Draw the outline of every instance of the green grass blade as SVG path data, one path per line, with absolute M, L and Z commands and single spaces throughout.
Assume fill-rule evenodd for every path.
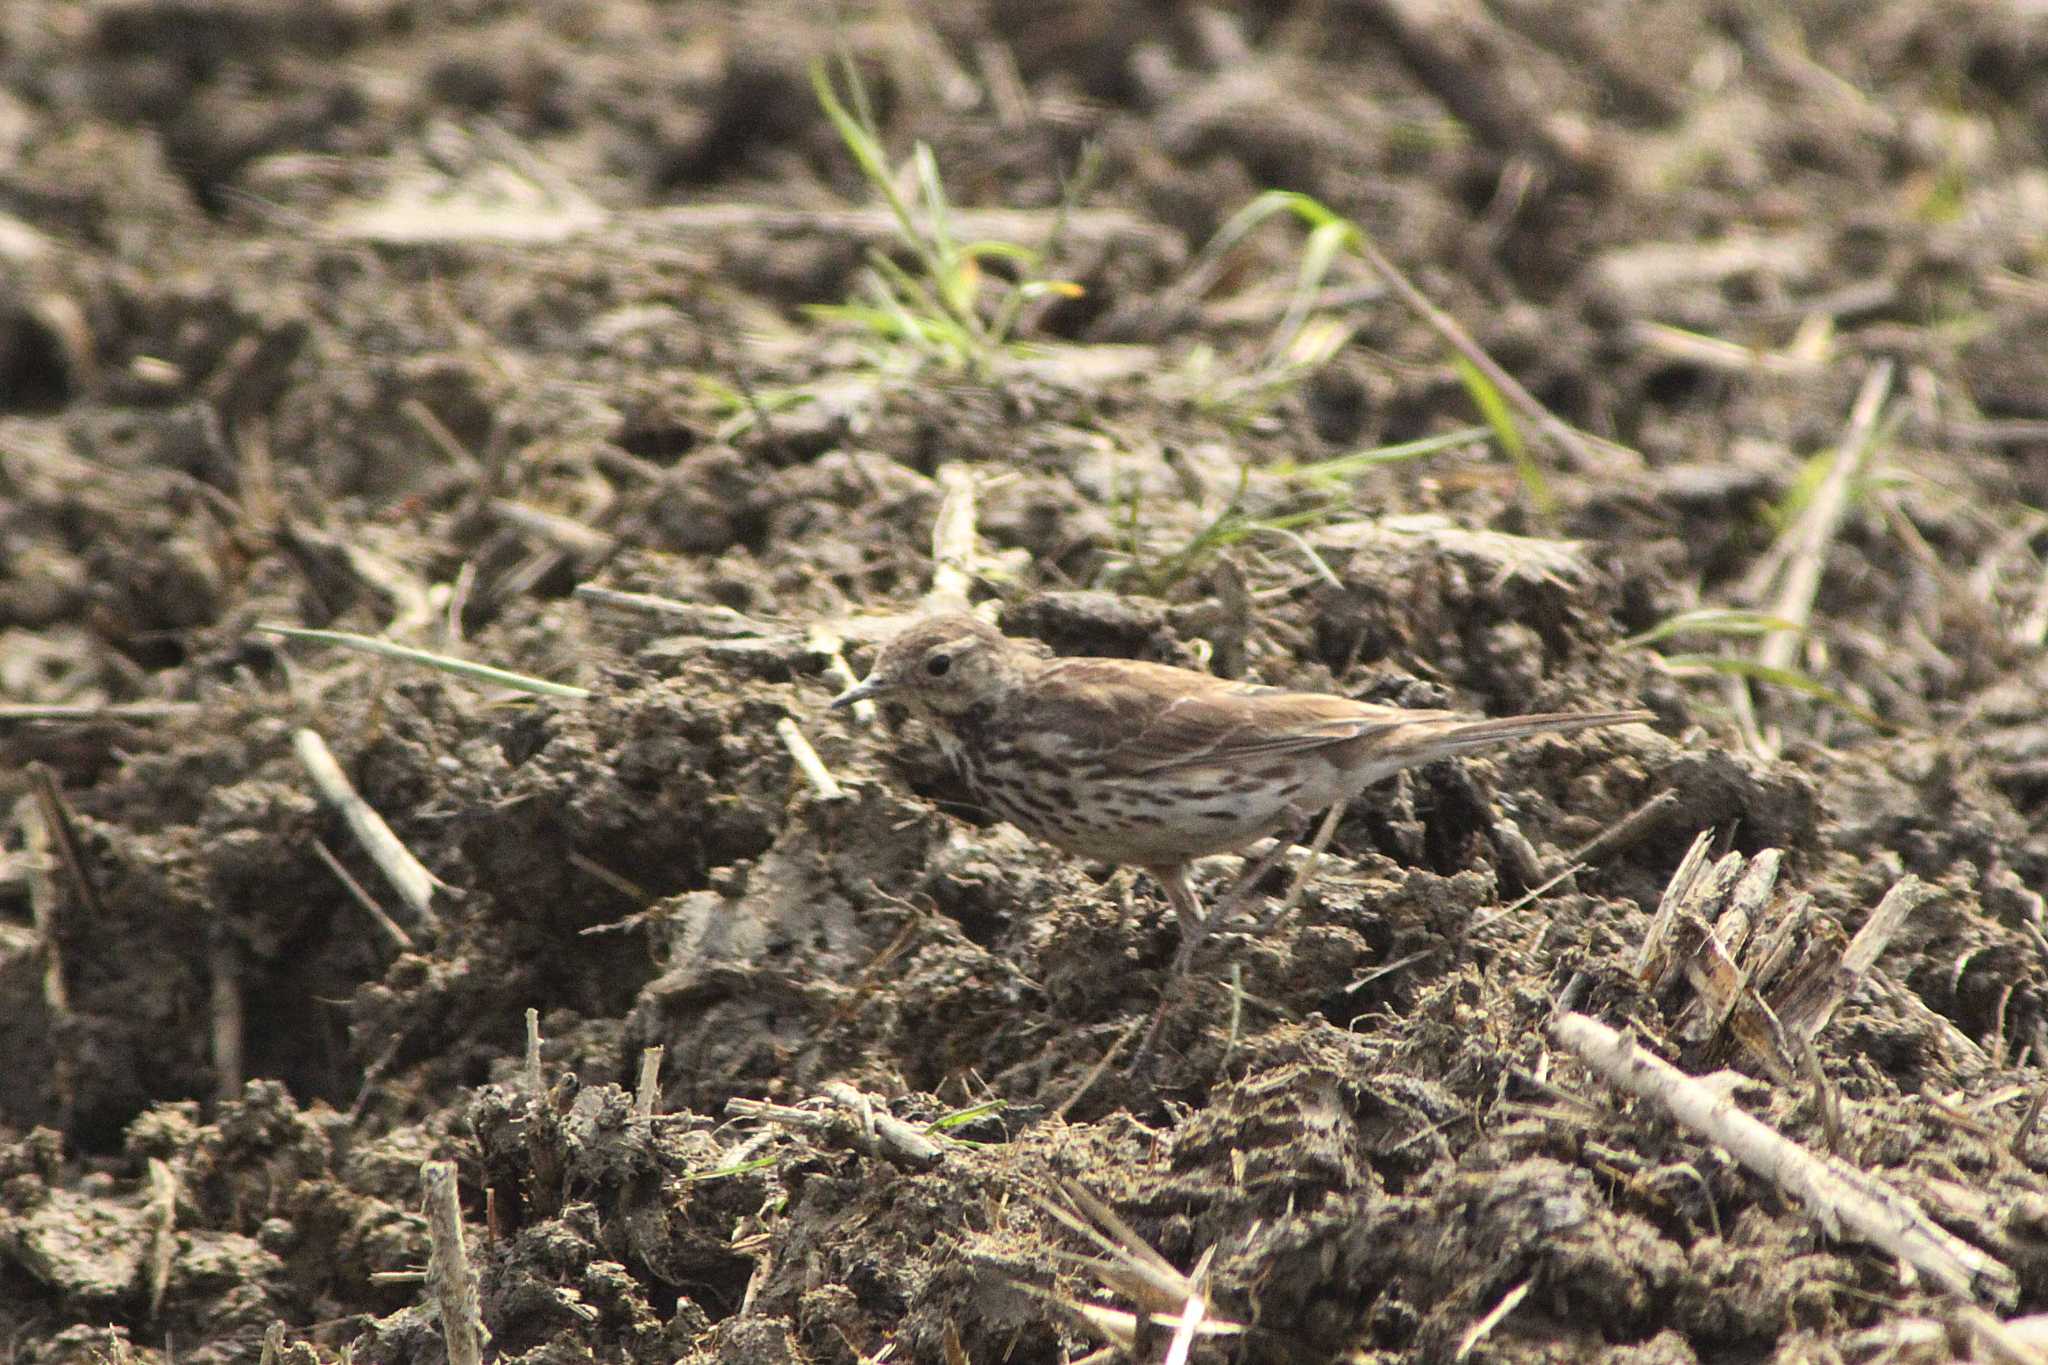
M 753 1159 L 733 1165 L 700 1172 L 686 1172 L 680 1178 L 690 1183 L 728 1178 L 772 1167 L 780 1160 L 777 1156 L 771 1155 Z
M 1316 295 L 1329 275 L 1338 254 L 1348 246 L 1353 230 L 1347 222 L 1327 222 L 1314 227 L 1310 232 L 1297 269 L 1295 283 L 1286 309 L 1276 327 L 1268 346 L 1268 355 L 1276 359 L 1284 355 L 1307 319 Z
M 1000 259 L 1013 261 L 1027 269 L 1036 269 L 1042 258 L 1042 253 L 1021 244 L 997 240 L 979 240 L 959 245 L 956 253 L 963 258 L 979 260 L 986 259 Z
M 472 680 L 506 687 L 538 695 L 572 699 L 587 699 L 595 694 L 588 689 L 529 676 L 356 633 L 258 623 L 253 632 L 335 645 L 421 665 Z
M 1374 468 L 1427 457 L 1448 450 L 1490 439 L 1494 434 L 1490 427 L 1470 426 L 1441 434 L 1369 449 L 1302 465 L 1286 463 L 1271 466 L 1270 471 L 1279 475 L 1314 483 L 1341 483 Z
M 949 208 L 935 156 L 928 145 L 920 141 L 914 147 L 913 160 L 928 216 L 927 233 L 941 261 L 951 261 L 957 253 L 957 246 L 951 233 Z
M 1554 512 L 1556 504 L 1541 470 L 1529 453 L 1508 404 L 1498 388 L 1462 355 L 1453 354 L 1452 361 L 1460 380 L 1511 462 L 1540 513 L 1547 516 Z
M 1806 695 L 1850 713 L 1875 728 L 1888 731 L 1895 728 L 1874 712 L 1806 674 L 1797 670 L 1772 666 L 1756 660 L 1730 655 L 1689 654 L 1666 656 L 1663 663 L 1674 671 L 1701 671 L 1746 678 Z
M 894 218 L 899 238 L 918 256 L 922 268 L 936 277 L 941 271 L 931 243 L 918 227 L 910 207 L 899 192 L 885 152 L 872 128 L 849 112 L 835 94 L 825 64 L 815 61 L 809 70 L 815 96 L 863 175 L 883 198 Z
M 988 1115 L 1001 1112 L 1005 1106 L 1003 1101 L 991 1101 L 942 1115 L 927 1125 L 925 1131 L 928 1135 L 944 1133 L 952 1129 L 968 1124 Z
M 1644 631 L 1619 641 L 1616 648 L 1635 648 L 1647 646 L 1681 634 L 1695 633 L 1739 637 L 1772 634 L 1782 631 L 1807 632 L 1807 628 L 1796 622 L 1767 613 L 1747 610 L 1708 608 L 1675 615 Z

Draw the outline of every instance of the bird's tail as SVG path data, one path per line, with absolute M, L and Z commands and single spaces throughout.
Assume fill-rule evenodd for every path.
M 1447 722 L 1429 739 L 1432 747 L 1441 746 L 1441 756 L 1463 753 L 1508 741 L 1545 734 L 1567 734 L 1584 730 L 1653 719 L 1653 713 L 1645 709 L 1546 713 L 1475 720 L 1459 719 Z
M 1345 765 L 1352 784 L 1362 789 L 1403 769 L 1420 766 L 1518 739 L 1545 734 L 1563 734 L 1653 718 L 1651 711 L 1620 710 L 1538 714 L 1481 719 L 1450 712 L 1410 711 L 1354 739 Z

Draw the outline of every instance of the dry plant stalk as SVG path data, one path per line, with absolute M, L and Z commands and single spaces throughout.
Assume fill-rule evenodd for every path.
M 1567 1012 L 1553 1019 L 1550 1032 L 1556 1041 L 1610 1083 L 1655 1104 L 1678 1123 L 1729 1151 L 1741 1164 L 1794 1198 L 1829 1235 L 1852 1237 L 1885 1250 L 1951 1293 L 2007 1306 L 2018 1300 L 2018 1281 L 2008 1267 L 1940 1227 L 1913 1200 L 1838 1157 L 1812 1154 L 1706 1085 L 1640 1047 L 1631 1039 L 1584 1015 Z
M 421 1172 L 431 1243 L 427 1280 L 437 1296 L 449 1365 L 481 1365 L 483 1348 L 490 1339 L 481 1319 L 479 1287 L 476 1272 L 467 1257 L 454 1164 L 446 1161 L 423 1162 Z
M 540 1028 L 540 1015 L 537 1007 L 527 1007 L 524 1012 L 526 1041 L 523 1062 L 522 1072 L 529 1095 L 537 1099 L 544 1094 L 544 1072 L 542 1062 L 542 1036 Z
M 216 924 L 209 936 L 208 948 L 211 1061 L 215 1072 L 216 1100 L 225 1103 L 240 1095 L 245 1071 L 246 1013 L 241 981 L 241 965 L 233 938 L 224 924 Z
M 726 1112 L 735 1117 L 754 1118 L 840 1140 L 864 1154 L 881 1158 L 909 1170 L 927 1170 L 943 1159 L 944 1149 L 915 1127 L 875 1107 L 867 1097 L 842 1083 L 828 1086 L 823 1097 L 842 1112 L 793 1107 L 739 1098 L 727 1101 Z
M 660 1073 L 665 1051 L 662 1045 L 653 1045 L 642 1050 L 637 1082 L 634 1112 L 638 1117 L 649 1118 L 655 1115 L 660 1095 Z
M 1018 1287 L 1061 1304 L 1126 1353 L 1137 1348 L 1146 1329 L 1170 1328 L 1174 1331 L 1162 1364 L 1182 1365 L 1198 1338 L 1241 1335 L 1245 1326 L 1211 1316 L 1204 1286 L 1215 1248 L 1205 1251 L 1192 1274 L 1182 1274 L 1132 1229 L 1107 1203 L 1076 1181 L 1061 1181 L 1057 1188 L 1065 1203 L 1033 1193 L 1031 1199 L 1041 1210 L 1100 1249 L 1099 1257 L 1056 1252 L 1055 1256 L 1091 1272 L 1102 1285 L 1135 1301 L 1142 1311 L 1135 1313 L 1059 1298 L 1026 1284 Z
M 147 1168 L 149 1192 L 145 1213 L 145 1222 L 150 1234 L 147 1262 L 150 1311 L 152 1319 L 160 1312 L 170 1279 L 177 1248 L 176 1215 L 179 1181 L 171 1167 L 160 1158 L 150 1157 Z
M 1866 981 L 1889 996 L 1911 996 L 1877 971 L 1878 958 L 1914 912 L 1934 898 L 1937 891 L 1910 873 L 1893 886 L 1854 937 L 1846 943 L 1831 919 L 1817 918 L 1804 895 L 1775 900 L 1783 852 L 1769 848 L 1749 859 L 1732 852 L 1707 865 L 1708 834 L 1701 833 L 1669 881 L 1636 958 L 1637 974 L 1652 991 L 1661 991 L 1681 972 L 1697 996 L 1677 1018 L 1677 1034 L 1689 1043 L 1713 1045 L 1733 1036 L 1775 1081 L 1789 1086 L 1814 1073 L 1805 1054 L 1850 992 Z M 1901 1003 L 1909 1016 L 1922 1020 L 1927 1007 Z
M 75 1107 L 77 1088 L 77 1059 L 70 1040 L 77 1037 L 66 983 L 60 921 L 63 897 L 56 874 L 63 861 L 64 835 L 63 814 L 53 779 L 41 765 L 33 765 L 29 774 L 34 789 L 16 803 L 15 819 L 22 832 L 34 932 L 41 967 L 40 992 L 53 1043 L 50 1081 L 59 1129 L 68 1132 Z
M 977 519 L 976 491 L 971 473 L 959 464 L 947 464 L 936 472 L 943 496 L 934 522 L 932 555 L 934 562 L 932 584 L 924 599 L 924 610 L 934 613 L 968 610 L 975 550 Z
M 439 881 L 414 857 L 377 811 L 359 795 L 321 736 L 311 729 L 300 729 L 294 733 L 294 749 L 321 796 L 342 815 L 353 834 L 419 922 L 431 925 L 438 920 L 430 901 Z
M 831 802 L 845 800 L 848 794 L 838 782 L 792 716 L 785 716 L 777 720 L 775 730 L 796 766 L 809 783 L 820 800 Z

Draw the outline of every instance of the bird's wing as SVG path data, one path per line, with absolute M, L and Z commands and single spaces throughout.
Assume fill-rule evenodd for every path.
M 1099 766 L 1124 776 L 1164 776 L 1181 769 L 1225 765 L 1291 754 L 1352 740 L 1376 730 L 1440 718 L 1444 713 L 1407 711 L 1324 694 L 1295 692 L 1219 679 L 1191 679 L 1189 671 L 1123 661 L 1072 659 L 1050 667 L 1035 686 L 1028 729 L 1058 737 L 1053 741 L 1070 761 Z

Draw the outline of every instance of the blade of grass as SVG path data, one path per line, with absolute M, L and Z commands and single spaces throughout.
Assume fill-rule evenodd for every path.
M 1757 660 L 1729 655 L 1686 654 L 1663 657 L 1664 666 L 1675 672 L 1697 672 L 1744 678 L 1795 691 L 1847 712 L 1875 728 L 1888 731 L 1894 728 L 1872 710 L 1859 704 L 1807 674 L 1791 668 L 1775 666 Z
M 529 676 L 356 633 L 258 623 L 252 632 L 336 645 L 420 665 L 466 678 L 539 695 L 571 699 L 586 699 L 594 695 L 589 689 Z
M 1807 628 L 1796 622 L 1760 611 L 1708 608 L 1675 615 L 1642 632 L 1625 638 L 1617 643 L 1617 648 L 1640 648 L 1681 634 L 1696 633 L 1729 636 L 1756 636 L 1781 631 L 1805 632 Z
M 1453 448 L 1487 440 L 1493 433 L 1488 427 L 1464 427 L 1447 433 L 1365 450 L 1303 465 L 1283 463 L 1269 467 L 1272 473 L 1312 483 L 1341 483 L 1374 468 L 1426 457 Z
M 1531 457 L 1523 441 L 1509 405 L 1501 391 L 1464 353 L 1453 353 L 1453 365 L 1461 381 L 1512 464 L 1540 514 L 1548 518 L 1554 513 L 1556 504 L 1541 469 Z
M 954 1128 L 966 1125 L 988 1115 L 1001 1112 L 1004 1107 L 1004 1101 L 990 1101 L 961 1110 L 947 1113 L 932 1121 L 925 1130 L 929 1134 L 944 1133 Z
M 1285 355 L 1292 340 L 1306 323 L 1318 292 L 1331 271 L 1338 254 L 1349 244 L 1350 226 L 1340 222 L 1329 222 L 1318 225 L 1310 231 L 1297 271 L 1295 284 L 1287 308 L 1276 326 L 1266 352 L 1273 362 Z

